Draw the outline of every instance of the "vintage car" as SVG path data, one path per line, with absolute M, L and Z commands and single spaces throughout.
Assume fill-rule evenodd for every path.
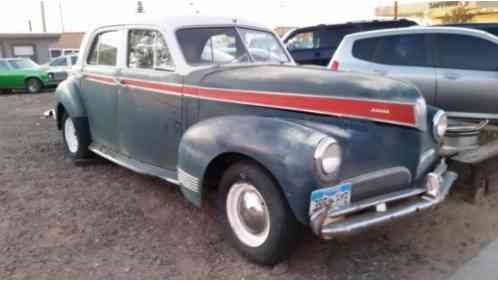
M 4 59 L 0 59 L 0 90 L 13 90 L 20 89 L 28 91 L 30 93 L 37 93 L 43 89 L 43 87 L 54 86 L 59 82 L 54 79 L 53 74 L 48 73 L 37 64 L 30 59 L 24 58 L 6 58 Z
M 79 63 L 67 80 L 60 84 L 56 92 L 56 107 L 57 124 L 62 133 L 67 155 L 76 161 L 94 153 L 139 173 L 155 176 L 178 185 L 187 200 L 200 207 L 209 192 L 217 192 L 220 216 L 228 237 L 243 254 L 259 264 L 274 264 L 286 258 L 293 249 L 303 225 L 307 225 L 320 237 L 327 239 L 360 230 L 434 206 L 445 199 L 456 177 L 439 154 L 441 140 L 447 128 L 446 113 L 428 106 L 415 87 L 400 82 L 363 75 L 338 73 L 326 70 L 296 66 L 280 41 L 269 29 L 243 20 L 212 18 L 198 16 L 100 27 L 87 35 L 80 53 Z M 250 44 L 254 39 L 265 44 Z

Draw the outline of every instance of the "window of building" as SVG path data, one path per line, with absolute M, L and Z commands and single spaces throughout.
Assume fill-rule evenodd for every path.
M 34 60 L 36 59 L 35 52 L 35 47 L 32 45 L 15 45 L 13 46 L 12 47 L 12 53 L 14 57 L 16 57 L 29 58 Z
M 498 45 L 490 41 L 476 37 L 466 35 L 452 34 L 438 34 L 436 37 L 436 48 L 438 55 L 438 67 L 446 68 L 475 70 L 490 71 L 494 71 L 498 70 Z
M 167 69 L 173 67 L 173 62 L 168 48 L 160 32 L 152 30 L 130 30 L 128 38 L 128 67 L 135 69 L 155 69 L 160 68 Z
M 109 31 L 97 35 L 93 42 L 89 57 L 88 58 L 88 64 L 92 65 L 117 66 L 118 48 L 121 41 L 121 31 Z
M 50 58 L 57 58 L 61 56 L 62 56 L 63 51 L 61 50 L 63 49 L 51 49 L 50 48 L 49 53 Z

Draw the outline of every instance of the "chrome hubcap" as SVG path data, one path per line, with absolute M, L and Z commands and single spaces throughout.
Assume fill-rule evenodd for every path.
M 76 130 L 73 122 L 71 118 L 68 117 L 65 121 L 64 128 L 64 134 L 66 142 L 68 148 L 71 153 L 76 153 L 78 150 L 79 145 L 78 140 L 76 134 Z
M 28 87 L 31 92 L 35 92 L 38 91 L 38 84 L 34 81 L 32 81 L 30 82 Z
M 234 232 L 240 241 L 251 247 L 257 247 L 262 245 L 268 237 L 270 230 L 270 221 L 269 212 L 265 202 L 262 196 L 254 186 L 245 182 L 239 182 L 232 185 L 228 194 L 226 203 L 228 220 Z

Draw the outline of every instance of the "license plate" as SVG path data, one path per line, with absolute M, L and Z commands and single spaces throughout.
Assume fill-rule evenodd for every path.
M 334 187 L 322 189 L 312 192 L 311 197 L 310 211 L 310 215 L 312 215 L 323 211 L 332 212 L 345 208 L 349 206 L 351 201 L 351 197 L 352 183 L 345 183 Z

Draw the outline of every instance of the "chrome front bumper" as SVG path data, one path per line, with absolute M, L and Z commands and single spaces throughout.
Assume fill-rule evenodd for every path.
M 396 219 L 410 215 L 437 205 L 445 200 L 453 184 L 457 178 L 457 174 L 447 170 L 447 164 L 443 160 L 433 172 L 428 174 L 425 181 L 424 186 L 405 190 L 353 203 L 339 209 L 330 207 L 317 209 L 311 214 L 311 226 L 315 234 L 324 239 L 331 239 L 338 236 L 358 231 Z

